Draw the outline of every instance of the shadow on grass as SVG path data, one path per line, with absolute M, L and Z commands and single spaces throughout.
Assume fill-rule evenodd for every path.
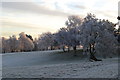
M 60 52 L 56 52 L 50 55 L 56 55 L 56 57 L 54 57 L 54 59 L 59 60 L 67 60 L 67 61 L 71 60 L 75 61 L 73 60 L 85 60 L 83 59 L 89 60 L 89 54 L 83 54 L 83 49 L 78 49 L 80 50 L 76 50 L 76 54 L 74 50 L 70 50 L 68 53 L 68 51 L 64 52 L 62 51 Z M 113 58 L 118 57 L 118 55 L 111 55 L 113 56 L 109 55 L 106 55 L 106 57 L 104 57 L 104 54 L 97 54 L 96 52 L 95 56 L 99 59 Z M 75 55 L 76 55 L 76 56 L 75 57 Z
M 62 52 L 56 52 L 49 54 L 49 58 L 50 56 L 51 60 L 60 61 L 58 60 L 63 61 L 75 61 L 82 60 L 88 58 L 87 56 L 89 55 L 85 54 L 83 56 L 83 52 L 82 54 L 83 50 L 77 50 L 75 54 L 74 50 L 72 50 L 68 52 L 66 51 L 67 52 L 60 51 Z M 76 56 L 73 55 L 76 54 Z

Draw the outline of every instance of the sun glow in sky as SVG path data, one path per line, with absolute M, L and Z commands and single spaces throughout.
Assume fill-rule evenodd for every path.
M 71 15 L 81 15 L 79 16 L 84 17 L 88 14 L 86 13 L 92 13 L 96 15 L 96 17 L 103 19 L 107 19 L 113 22 L 113 23 L 117 23 L 117 19 L 116 18 L 118 14 L 118 0 L 27 0 L 21 0 L 21 3 L 20 0 L 5 0 L 7 1 L 2 0 L 1 2 L 2 12 L 0 16 L 1 17 L 0 21 L 2 22 L 1 28 L 2 26 L 2 36 L 8 37 L 14 34 L 17 35 L 21 32 L 24 32 L 33 36 L 33 37 L 37 37 L 39 33 L 40 34 L 46 32 L 56 32 L 59 28 L 64 27 L 65 27 L 65 21 L 66 21 L 68 16 Z

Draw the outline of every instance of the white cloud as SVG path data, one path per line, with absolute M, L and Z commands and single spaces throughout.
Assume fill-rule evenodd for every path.
M 3 2 L 2 5 L 3 11 L 12 11 L 13 10 L 26 12 L 40 14 L 52 15 L 57 16 L 67 16 L 71 14 L 67 13 L 60 11 L 56 9 L 57 10 L 50 10 L 53 8 L 49 8 L 46 6 L 36 4 L 38 3 L 28 2 Z
M 27 2 L 24 0 L 20 0 L 26 2 L 17 2 L 12 0 L 14 2 L 9 2 L 11 0 L 6 0 L 7 2 L 6 2 L 3 0 L 1 0 L 5 3 L 2 3 L 3 12 L 2 16 L 4 16 L 4 18 L 9 19 L 8 23 L 6 24 L 8 25 L 12 24 L 11 28 L 13 26 L 17 28 L 17 27 L 24 26 L 24 28 L 30 28 L 30 26 L 32 31 L 32 29 L 33 29 L 33 32 L 31 31 L 31 33 L 35 32 L 33 28 L 32 27 L 33 24 L 35 29 L 36 28 L 37 29 L 35 33 L 39 33 L 43 31 L 43 32 L 48 31 L 54 32 L 61 27 L 65 26 L 64 24 L 67 17 L 67 16 L 75 14 L 79 15 L 83 17 L 84 16 L 88 14 L 86 13 L 93 13 L 98 17 L 104 19 L 109 19 L 110 21 L 117 22 L 117 19 L 116 19 L 118 12 L 117 14 L 118 4 L 118 0 L 84 0 L 30 0 L 30 2 Z M 15 25 L 13 25 L 11 22 L 12 21 L 18 23 Z M 15 26 L 18 25 L 20 26 Z M 23 25 L 20 25 L 21 24 Z M 24 25 L 25 24 L 27 25 Z
M 36 0 L 1 0 L 1 2 L 34 2 Z

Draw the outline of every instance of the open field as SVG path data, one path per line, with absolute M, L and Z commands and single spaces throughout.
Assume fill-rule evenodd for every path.
M 56 50 L 54 51 L 46 51 L 28 52 L 7 54 L 3 54 L 3 72 L 2 74 L 3 78 L 43 78 L 41 77 L 48 78 L 116 78 L 118 75 L 118 58 L 111 58 L 103 59 L 103 61 L 97 62 L 90 62 L 85 54 L 83 57 L 79 50 L 77 53 L 78 56 L 72 56 L 74 55 L 73 52 L 65 53 L 61 52 L 61 50 Z

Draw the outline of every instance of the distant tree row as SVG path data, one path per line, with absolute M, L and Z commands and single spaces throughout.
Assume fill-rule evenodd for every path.
M 62 48 L 64 52 L 65 51 L 65 47 L 68 47 L 68 52 L 72 46 L 74 51 L 76 51 L 76 47 L 81 45 L 83 48 L 84 53 L 90 53 L 90 57 L 93 58 L 94 58 L 94 54 L 96 53 L 100 54 L 104 54 L 108 55 L 107 53 L 117 54 L 116 53 L 118 45 L 117 47 L 117 45 L 120 40 L 118 36 L 120 35 L 119 31 L 120 29 L 119 27 L 118 31 L 116 28 L 115 30 L 115 24 L 107 20 L 101 19 L 96 18 L 95 15 L 91 14 L 88 14 L 85 18 L 81 18 L 80 16 L 73 15 L 68 17 L 68 19 L 65 23 L 66 27 L 63 27 L 58 30 L 58 32 L 51 34 L 53 33 L 48 32 L 41 34 L 37 40 L 37 38 L 33 40 L 32 36 L 28 35 L 23 32 L 19 34 L 19 38 L 17 39 L 15 35 L 12 36 L 8 39 L 7 39 L 3 37 L 1 38 L 2 42 L 2 52 L 4 53 L 9 52 L 26 51 L 31 51 L 46 50 L 51 49 L 51 50 L 55 49 L 59 49 Z
M 29 51 L 32 51 L 34 47 L 34 45 L 32 39 L 28 36 L 30 35 L 27 35 L 23 32 L 19 34 L 19 38 L 17 39 L 15 35 L 9 37 L 9 39 L 7 39 L 3 37 L 1 38 L 2 48 L 2 53 L 15 52 Z

